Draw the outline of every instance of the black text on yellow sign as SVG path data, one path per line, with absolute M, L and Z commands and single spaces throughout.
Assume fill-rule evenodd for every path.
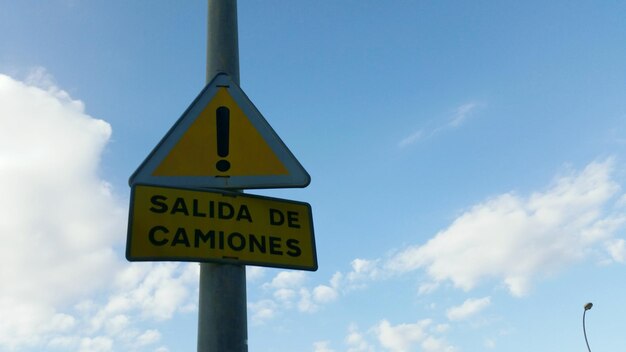
M 174 261 L 221 262 L 298 269 L 316 271 L 317 265 L 311 209 L 308 203 L 229 192 L 198 190 L 140 185 L 135 185 L 132 190 L 126 256 L 129 261 Z

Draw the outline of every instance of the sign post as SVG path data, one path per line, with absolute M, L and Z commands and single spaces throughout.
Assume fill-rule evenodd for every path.
M 197 352 L 248 352 L 247 329 L 246 274 L 244 265 L 207 263 L 200 263 L 198 333 Z M 206 82 L 221 72 L 229 75 L 235 83 L 239 84 L 239 62 L 238 39 L 237 0 L 208 0 L 208 21 Z
M 248 352 L 247 334 L 246 265 L 254 265 L 314 271 L 318 268 L 313 229 L 311 207 L 308 203 L 241 193 L 243 189 L 306 187 L 310 181 L 309 175 L 239 86 L 237 0 L 208 0 L 207 85 L 129 179 L 131 196 L 126 256 L 129 261 L 183 261 L 200 262 L 197 352 Z

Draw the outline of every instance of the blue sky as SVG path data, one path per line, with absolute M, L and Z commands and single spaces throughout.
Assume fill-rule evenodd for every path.
M 581 320 L 585 302 L 595 303 L 587 315 L 588 338 L 593 350 L 624 350 L 626 233 L 626 27 L 624 2 L 560 1 L 242 1 L 238 4 L 241 86 L 313 178 L 305 189 L 256 190 L 251 193 L 309 202 L 313 208 L 319 268 L 316 272 L 248 267 L 248 350 L 332 352 L 385 351 L 585 351 Z M 128 263 L 124 257 L 129 195 L 128 178 L 205 85 L 206 35 L 206 1 L 85 1 L 81 0 L 21 1 L 0 0 L 0 269 L 0 351 L 193 351 L 196 345 L 198 264 L 192 263 Z

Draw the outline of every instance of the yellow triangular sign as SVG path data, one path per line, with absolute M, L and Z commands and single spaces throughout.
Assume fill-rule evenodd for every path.
M 310 181 L 310 177 L 243 92 L 226 74 L 220 74 L 211 81 L 133 175 L 130 180 L 131 185 L 137 183 L 170 186 L 228 188 L 255 188 L 306 187 Z
M 248 119 L 245 114 L 224 87 L 220 87 L 214 97 L 152 174 L 157 176 L 243 176 L 256 174 L 261 175 L 287 175 L 288 171 L 265 140 Z M 217 111 L 226 111 L 223 126 L 218 127 L 217 118 Z M 218 153 L 218 145 L 221 141 L 224 146 L 223 158 Z M 228 163 L 229 167 L 218 168 L 222 159 Z M 221 131 L 224 127 L 228 129 L 229 134 Z

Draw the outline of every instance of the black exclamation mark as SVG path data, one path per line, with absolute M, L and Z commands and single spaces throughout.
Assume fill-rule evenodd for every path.
M 217 152 L 219 157 L 224 158 L 229 155 L 229 114 L 230 112 L 228 108 L 224 106 L 222 106 L 216 109 L 216 119 L 217 141 Z M 230 169 L 230 162 L 224 159 L 220 159 L 216 164 L 216 169 L 224 173 Z

